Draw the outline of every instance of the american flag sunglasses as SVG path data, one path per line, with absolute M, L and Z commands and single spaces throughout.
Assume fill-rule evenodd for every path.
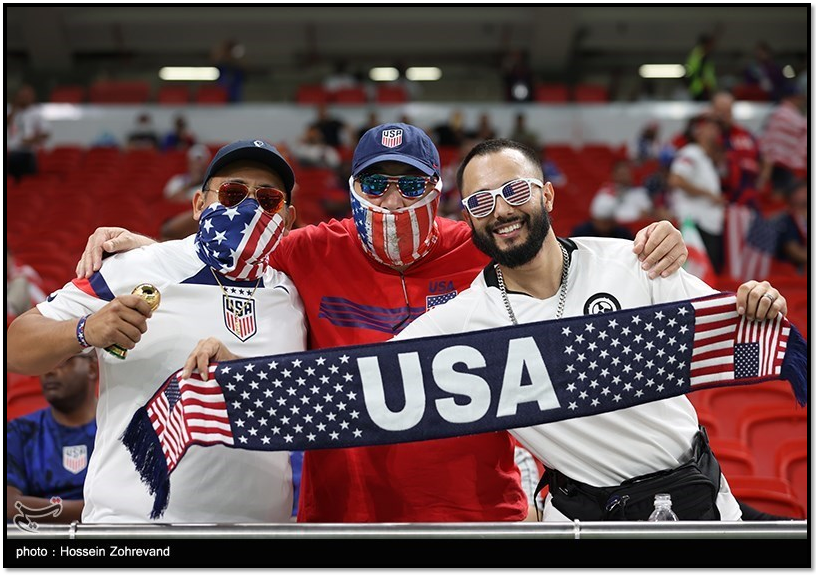
M 205 191 L 213 191 L 217 192 L 219 203 L 228 208 L 235 207 L 248 197 L 250 188 L 246 185 L 239 182 L 223 182 L 217 190 L 209 189 Z M 284 192 L 274 187 L 257 187 L 255 190 L 255 196 L 263 211 L 273 215 L 282 209 L 286 201 L 286 196 Z
M 474 218 L 483 218 L 492 214 L 495 208 L 496 197 L 500 195 L 509 204 L 513 206 L 519 206 L 529 201 L 532 194 L 532 184 L 544 188 L 541 180 L 530 178 L 522 178 L 511 181 L 496 189 L 479 191 L 462 200 L 462 204 Z
M 391 184 L 396 184 L 399 193 L 406 199 L 414 199 L 422 196 L 430 184 L 436 184 L 438 179 L 436 177 L 411 175 L 399 176 L 391 176 L 379 174 L 365 174 L 355 178 L 360 184 L 362 192 L 368 196 L 377 197 L 382 196 Z

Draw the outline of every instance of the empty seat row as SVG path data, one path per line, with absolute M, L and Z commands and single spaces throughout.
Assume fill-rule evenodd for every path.
M 89 104 L 143 104 L 155 100 L 157 104 L 175 105 L 198 104 L 202 105 L 223 104 L 229 103 L 227 89 L 217 84 L 200 84 L 194 88 L 184 84 L 163 84 L 156 90 L 154 98 L 152 85 L 146 81 L 99 81 L 87 87 L 80 85 L 65 85 L 57 86 L 52 90 L 49 101 L 53 103 Z

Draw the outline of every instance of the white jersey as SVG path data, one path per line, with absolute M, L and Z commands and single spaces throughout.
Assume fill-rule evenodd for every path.
M 223 341 L 232 352 L 245 357 L 300 351 L 306 348 L 306 329 L 301 299 L 291 280 L 281 272 L 269 268 L 256 290 L 256 282 L 227 282 L 222 276 L 223 290 L 212 272 L 195 254 L 192 235 L 186 239 L 155 244 L 107 258 L 99 272 L 90 279 L 69 283 L 37 307 L 44 316 L 59 320 L 73 319 L 100 309 L 116 296 L 130 294 L 134 287 L 145 282 L 155 285 L 161 293 L 160 305 L 147 322 L 148 330 L 124 361 L 99 348 L 100 392 L 97 413 L 97 435 L 85 482 L 82 522 L 101 523 L 154 522 L 149 519 L 153 501 L 120 438 L 135 412 L 146 403 L 172 373 L 180 369 L 199 340 L 211 336 Z M 170 477 L 169 505 L 158 523 L 220 522 L 289 522 L 294 498 L 288 452 L 258 452 L 220 446 L 204 447 L 193 445 Z M 242 307 L 250 298 L 255 304 Z
M 676 188 L 671 193 L 670 199 L 672 210 L 680 222 L 688 218 L 709 234 L 716 235 L 723 234 L 725 208 L 708 197 L 692 196 L 680 188 Z M 692 142 L 680 149 L 671 165 L 670 171 L 681 176 L 694 186 L 710 191 L 718 196 L 722 196 L 720 180 L 716 167 L 703 148 Z
M 553 468 L 574 479 L 595 486 L 614 486 L 629 478 L 677 466 L 689 460 L 698 424 L 696 411 L 685 395 L 612 412 L 513 430 L 512 434 L 549 468 Z M 632 241 L 601 238 L 573 238 L 576 248 L 572 251 L 563 317 L 587 315 L 693 298 L 714 293 L 704 282 L 682 270 L 666 278 L 649 279 L 632 251 Z M 402 339 L 480 330 L 510 325 L 511 321 L 500 291 L 497 287 L 492 267 L 488 267 L 474 281 L 469 288 L 450 301 L 429 311 L 414 321 L 395 338 Z M 543 300 L 521 293 L 509 292 L 509 301 L 519 324 L 556 319 L 559 294 Z M 739 507 L 723 479 L 718 505 L 723 520 L 740 519 Z M 545 508 L 545 520 L 569 520 L 557 513 L 548 515 Z

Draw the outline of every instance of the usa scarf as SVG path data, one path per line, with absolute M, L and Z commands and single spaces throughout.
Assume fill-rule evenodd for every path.
M 707 388 L 751 384 L 774 379 L 789 380 L 799 405 L 807 405 L 807 345 L 797 329 L 784 317 L 752 322 L 736 314 L 736 296 L 725 292 L 707 297 L 588 316 L 525 324 L 459 334 L 242 359 L 210 364 L 209 373 L 181 380 L 179 371 L 167 378 L 148 403 L 135 413 L 122 438 L 143 481 L 155 499 L 151 517 L 159 518 L 168 504 L 170 475 L 190 446 L 220 444 L 249 450 L 272 451 L 341 448 L 418 441 L 518 428 L 614 411 Z

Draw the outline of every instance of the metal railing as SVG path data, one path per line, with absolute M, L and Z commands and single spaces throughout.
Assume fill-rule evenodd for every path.
M 808 539 L 808 521 L 740 522 L 685 521 L 671 522 L 576 522 L 571 523 L 436 523 L 354 524 L 322 524 L 306 523 L 272 524 L 93 524 L 73 523 L 69 525 L 40 524 L 32 531 L 24 531 L 11 523 L 7 524 L 6 538 L 11 540 L 22 539 L 187 539 L 191 538 L 212 539 L 380 539 L 385 538 L 418 539 L 433 538 L 456 539 L 486 538 L 497 539 L 619 539 L 623 538 L 666 539 Z

